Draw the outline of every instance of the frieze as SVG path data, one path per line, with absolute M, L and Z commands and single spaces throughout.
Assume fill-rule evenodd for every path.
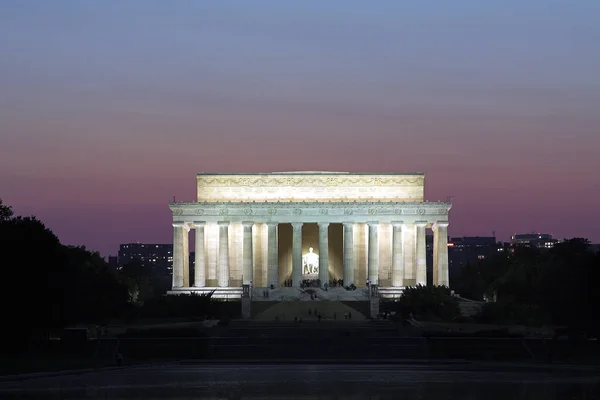
M 323 187 L 340 186 L 422 186 L 424 183 L 424 177 L 420 176 L 413 177 L 399 176 L 391 176 L 387 177 L 377 176 L 339 176 L 298 176 L 240 177 L 198 176 L 198 187 L 211 186 L 232 186 L 255 187 L 290 187 L 303 186 L 314 187 L 319 186 Z
M 424 202 L 420 203 L 370 202 L 328 202 L 328 208 L 323 207 L 323 202 L 202 202 L 200 203 L 169 203 L 173 216 L 192 215 L 248 216 L 253 215 L 257 217 L 264 216 L 287 215 L 297 217 L 301 215 L 323 217 L 328 216 L 332 217 L 370 215 L 391 216 L 391 215 L 448 216 L 451 203 L 430 203 Z

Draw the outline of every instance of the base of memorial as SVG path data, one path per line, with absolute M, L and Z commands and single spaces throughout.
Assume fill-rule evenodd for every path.
M 340 287 L 336 288 L 332 288 L 327 291 L 319 288 L 309 288 L 305 289 L 286 287 L 278 287 L 274 289 L 258 287 L 253 287 L 251 297 L 253 301 L 279 301 L 302 300 L 313 300 L 310 294 L 315 294 L 314 300 L 355 301 L 363 301 L 368 299 L 366 288 L 358 288 L 354 291 L 348 291 Z M 242 287 L 188 287 L 186 288 L 174 288 L 168 291 L 167 295 L 195 294 L 199 295 L 214 292 L 212 297 L 216 299 L 222 299 L 237 300 L 242 298 Z M 404 287 L 378 287 L 379 298 L 390 299 L 398 298 L 403 294 Z M 268 297 L 265 296 L 265 292 L 268 292 Z
M 218 299 L 226 299 L 237 300 L 241 299 L 242 295 L 242 287 L 183 287 L 181 288 L 174 288 L 168 291 L 166 295 L 179 295 L 186 294 L 184 295 L 195 294 L 199 295 L 202 294 L 207 294 L 213 292 L 212 297 Z

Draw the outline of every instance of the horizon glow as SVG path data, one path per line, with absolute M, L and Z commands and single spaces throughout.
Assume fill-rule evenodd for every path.
M 17 214 L 37 216 L 67 244 L 85 245 L 106 255 L 116 254 L 120 242 L 172 243 L 171 215 L 167 203 L 173 199 L 194 201 L 196 172 L 257 172 L 307 170 L 366 172 L 425 172 L 425 200 L 453 200 L 449 229 L 451 236 L 492 236 L 505 241 L 512 233 L 543 232 L 559 237 L 585 237 L 600 243 L 600 156 L 600 51 L 599 1 L 592 0 L 508 0 L 436 2 L 384 0 L 374 4 L 356 1 L 221 1 L 217 2 L 144 0 L 88 2 L 79 1 L 5 0 L 0 15 L 0 171 L 0 196 Z

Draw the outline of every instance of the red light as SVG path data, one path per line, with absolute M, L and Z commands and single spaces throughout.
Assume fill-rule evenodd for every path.
M 447 242 L 447 247 L 454 247 L 454 243 L 450 243 L 452 242 L 448 243 Z

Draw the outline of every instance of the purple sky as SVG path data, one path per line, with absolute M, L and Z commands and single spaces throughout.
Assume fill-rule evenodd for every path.
M 0 12 L 0 196 L 20 214 L 35 214 L 67 244 L 83 244 L 106 255 L 116 253 L 119 242 L 171 242 L 169 199 L 194 200 L 196 171 L 244 172 L 310 170 L 425 172 L 427 200 L 436 200 L 455 195 L 449 230 L 451 235 L 490 235 L 494 230 L 503 241 L 514 232 L 543 231 L 559 237 L 583 236 L 600 243 L 600 23 L 600 4 L 597 0 L 381 1 L 189 1 L 127 0 L 82 1 L 4 0 Z

